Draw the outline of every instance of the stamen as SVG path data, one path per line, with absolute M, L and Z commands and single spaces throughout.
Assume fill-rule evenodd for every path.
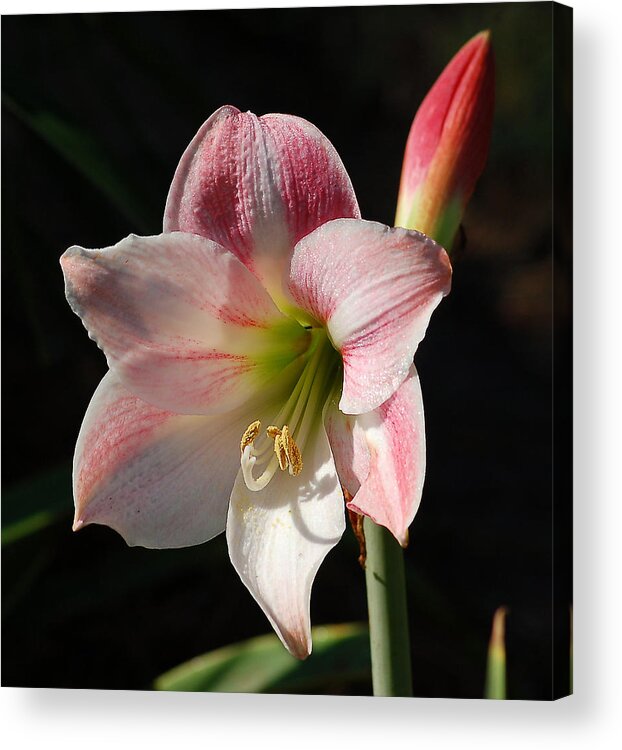
M 254 421 L 247 427 L 243 434 L 241 439 L 240 446 L 241 453 L 243 453 L 245 448 L 253 443 L 255 439 L 259 433 L 261 425 L 260 421 Z
M 282 442 L 286 455 L 290 455 L 289 454 L 291 438 L 288 425 L 287 424 L 283 426 L 281 437 Z
M 266 430 L 266 434 L 269 439 L 273 439 L 273 448 L 274 454 L 266 466 L 266 446 L 255 449 L 254 442 L 260 431 L 261 423 L 257 420 L 250 424 L 243 434 L 240 442 L 242 455 L 241 460 L 242 471 L 246 485 L 251 491 L 258 491 L 264 488 L 273 477 L 277 467 L 282 471 L 289 469 L 290 476 L 296 476 L 301 472 L 303 464 L 300 450 L 293 437 L 287 424 L 281 429 L 271 424 Z M 253 475 L 253 469 L 258 463 L 266 468 L 257 479 Z
M 330 357 L 328 338 L 318 340 L 291 394 L 265 431 L 265 436 L 259 436 L 261 425 L 259 420 L 252 422 L 241 437 L 241 469 L 246 486 L 252 491 L 262 491 L 280 468 L 282 472 L 288 469 L 291 476 L 298 476 L 303 468 L 302 451 L 305 447 L 322 411 L 323 405 L 330 393 L 331 384 L 335 377 L 337 364 Z M 258 475 L 254 476 L 255 469 Z
M 295 476 L 299 474 L 302 469 L 302 459 L 300 450 L 290 433 L 288 425 L 284 425 L 282 432 L 281 439 L 287 458 L 287 463 L 289 466 L 289 471 L 290 475 Z
M 296 477 L 302 471 L 303 463 L 300 450 L 296 443 L 292 440 L 290 440 L 288 455 L 289 465 L 289 474 Z
M 282 434 L 276 436 L 274 442 L 274 451 L 278 459 L 279 467 L 283 472 L 288 466 L 288 460 L 287 453 L 284 442 L 284 435 Z

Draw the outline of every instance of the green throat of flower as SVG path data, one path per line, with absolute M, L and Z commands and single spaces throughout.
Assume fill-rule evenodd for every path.
M 278 471 L 288 471 L 291 477 L 299 475 L 303 467 L 303 454 L 311 434 L 321 421 L 325 405 L 336 385 L 340 366 L 340 357 L 330 342 L 324 330 L 314 329 L 311 334 L 312 342 L 305 355 L 306 363 L 289 397 L 271 423 L 262 434 L 260 420 L 253 421 L 244 432 L 240 440 L 242 474 L 248 489 L 252 491 L 262 491 Z

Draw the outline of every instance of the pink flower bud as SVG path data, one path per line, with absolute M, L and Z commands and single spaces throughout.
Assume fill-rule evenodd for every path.
M 406 146 L 395 222 L 397 226 L 422 231 L 446 247 L 450 247 L 469 199 L 486 162 L 491 133 L 494 102 L 494 61 L 489 31 L 482 31 L 463 46 L 446 67 L 423 101 L 412 124 Z

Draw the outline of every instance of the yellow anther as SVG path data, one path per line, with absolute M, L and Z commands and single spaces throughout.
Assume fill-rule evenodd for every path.
M 281 439 L 283 444 L 284 450 L 289 458 L 290 446 L 292 439 L 290 434 L 288 425 L 284 425 L 282 429 L 281 435 Z
M 254 421 L 247 427 L 242 436 L 240 444 L 240 448 L 242 453 L 246 447 L 252 444 L 259 433 L 261 425 L 260 421 Z
M 274 436 L 274 452 L 277 456 L 280 469 L 283 471 L 289 468 L 290 474 L 294 476 L 298 475 L 301 471 L 303 465 L 301 453 L 290 432 L 288 425 L 284 425 L 281 431 L 276 427 L 272 431 L 269 427 L 267 432 L 270 437 Z
M 300 450 L 295 442 L 290 437 L 289 446 L 289 450 L 287 451 L 287 455 L 290 466 L 290 472 L 293 476 L 297 476 L 302 471 L 303 463 Z
M 301 453 L 291 434 L 287 425 L 284 425 L 282 431 L 281 438 L 287 457 L 288 464 L 290 468 L 290 473 L 295 476 L 299 474 L 302 469 L 302 460 Z
M 288 465 L 288 458 L 284 443 L 283 442 L 283 434 L 275 436 L 274 451 L 278 459 L 280 469 L 283 471 L 287 469 Z
M 303 465 L 301 452 L 294 440 L 287 424 L 281 428 L 271 425 L 266 428 L 267 437 L 274 440 L 274 453 L 277 459 L 279 468 L 283 471 L 289 469 L 290 475 L 296 476 L 301 472 Z M 261 424 L 258 420 L 251 423 L 243 433 L 240 443 L 241 451 L 243 455 L 246 448 L 252 445 L 260 432 Z M 257 458 L 265 452 L 265 448 L 258 451 L 253 450 L 249 456 L 251 469 Z M 262 481 L 261 477 L 257 480 L 253 479 L 252 472 L 250 478 L 245 477 L 248 486 L 253 488 Z M 246 465 L 243 457 L 242 462 L 243 471 Z M 263 475 L 268 476 L 269 465 Z M 276 467 L 273 463 L 273 474 Z M 271 474 L 266 482 L 270 480 Z

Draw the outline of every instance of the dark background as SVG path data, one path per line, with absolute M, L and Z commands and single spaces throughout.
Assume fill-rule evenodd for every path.
M 403 149 L 413 115 L 429 87 L 458 48 L 480 29 L 491 28 L 497 61 L 497 107 L 489 162 L 464 219 L 467 247 L 455 258 L 453 291 L 436 312 L 417 357 L 426 406 L 428 465 L 424 496 L 406 555 L 416 696 L 482 697 L 491 616 L 496 607 L 507 604 L 508 698 L 546 699 L 566 691 L 568 683 L 570 456 L 569 371 L 571 200 L 571 90 L 568 18 L 556 18 L 557 48 L 552 47 L 553 6 L 549 3 L 33 16 L 2 18 L 3 474 L 2 685 L 101 688 L 149 688 L 158 674 L 198 654 L 268 631 L 269 625 L 228 562 L 224 536 L 194 549 L 159 552 L 128 548 L 112 530 L 96 526 L 71 534 L 70 459 L 82 417 L 106 362 L 65 302 L 58 258 L 70 244 L 104 247 L 131 233 L 158 234 L 168 186 L 184 148 L 204 120 L 225 102 L 257 113 L 286 112 L 308 118 L 332 140 L 350 173 L 365 218 L 393 223 Z M 365 588 L 350 530 L 317 575 L 312 601 L 313 624 L 366 620 Z M 369 694 L 370 679 L 341 680 L 337 677 L 318 691 Z M 552 75 L 555 57 L 556 95 L 553 118 Z M 552 183 L 558 191 L 553 230 Z

